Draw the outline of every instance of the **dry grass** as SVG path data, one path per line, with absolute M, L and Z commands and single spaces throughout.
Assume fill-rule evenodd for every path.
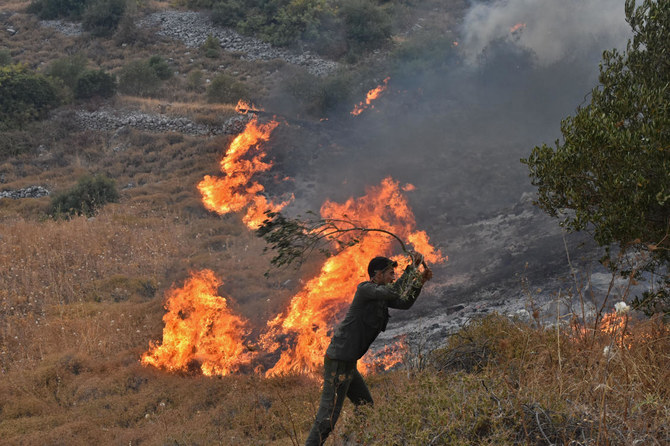
M 41 183 L 53 191 L 69 188 L 82 173 L 103 173 L 115 179 L 121 191 L 120 203 L 106 206 L 95 218 L 55 221 L 45 216 L 49 198 L 0 201 L 0 443 L 15 445 L 250 445 L 299 445 L 304 441 L 317 408 L 320 383 L 300 376 L 267 380 L 253 374 L 220 378 L 170 374 L 140 366 L 139 357 L 162 334 L 163 294 L 172 285 L 180 286 L 190 271 L 209 267 L 224 281 L 219 293 L 231 296 L 233 310 L 250 320 L 256 330 L 284 308 L 293 290 L 280 285 L 290 278 L 296 287 L 298 273 L 287 271 L 262 279 L 269 260 L 262 256 L 263 243 L 247 230 L 236 216 L 220 217 L 204 210 L 196 186 L 205 174 L 218 174 L 218 162 L 229 141 L 229 137 L 192 137 L 175 134 L 154 135 L 132 130 L 114 133 L 79 131 L 68 127 L 67 117 L 38 124 L 27 135 L 31 149 L 17 156 L 0 160 L 5 190 Z M 330 444 L 413 445 L 468 444 L 670 444 L 670 343 L 667 328 L 657 320 L 630 324 L 631 344 L 623 346 L 606 334 L 578 337 L 568 329 L 543 328 L 495 316 L 479 321 L 452 338 L 447 349 L 434 353 L 434 367 L 402 370 L 368 377 L 376 405 L 357 417 L 348 402 Z M 186 89 L 186 75 L 193 69 L 201 70 L 205 78 L 220 70 L 233 73 L 263 96 L 278 82 L 283 64 L 242 61 L 230 54 L 213 61 L 178 43 L 151 38 L 123 48 L 110 39 L 70 38 L 38 26 L 34 18 L 17 13 L 9 22 L 20 31 L 13 37 L 0 32 L 0 45 L 9 48 L 15 61 L 39 70 L 64 54 L 83 53 L 95 65 L 114 72 L 130 61 L 160 53 L 178 73 L 154 99 L 119 96 L 109 104 L 212 122 L 232 114 L 232 105 L 206 105 L 201 94 Z M 438 11 L 439 2 L 432 1 L 423 6 L 434 13 L 426 21 L 441 22 L 461 1 Z M 15 10 L 29 3 L 15 1 L 2 6 Z M 150 2 L 149 7 L 165 8 L 168 2 Z M 613 354 L 602 354 L 607 345 Z
M 670 439 L 670 354 L 670 330 L 659 320 L 645 320 L 627 325 L 629 346 L 619 345 L 620 336 L 601 333 L 584 337 L 569 330 L 557 334 L 555 327 L 546 329 L 494 315 L 475 322 L 452 338 L 447 348 L 434 352 L 434 362 L 440 372 L 430 369 L 408 374 L 392 374 L 384 379 L 382 397 L 365 418 L 348 417 L 341 432 L 364 444 L 404 444 L 408 445 L 445 444 L 528 444 L 544 445 L 667 444 Z M 462 351 L 468 345 L 477 358 L 485 357 L 478 367 L 463 371 L 460 363 L 452 361 L 454 351 Z M 611 349 L 608 355 L 602 352 L 606 346 Z

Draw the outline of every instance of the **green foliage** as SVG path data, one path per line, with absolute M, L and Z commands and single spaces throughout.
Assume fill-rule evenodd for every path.
M 566 118 L 561 125 L 564 142 L 557 141 L 555 149 L 545 145 L 534 148 L 530 156 L 521 161 L 529 166 L 531 181 L 538 189 L 540 207 L 552 216 L 563 216 L 562 225 L 572 231 L 592 229 L 595 240 L 601 245 L 618 244 L 622 249 L 638 253 L 643 264 L 624 272 L 629 274 L 645 270 L 658 270 L 662 281 L 670 261 L 670 102 L 670 0 L 646 0 L 636 9 L 633 0 L 626 1 L 626 17 L 633 30 L 633 39 L 629 41 L 625 53 L 614 50 L 604 52 L 599 79 L 600 85 L 592 90 L 590 104 L 578 109 L 575 116 Z M 613 268 L 621 266 L 616 262 L 609 262 Z
M 345 0 L 342 5 L 340 10 L 346 30 L 347 40 L 351 50 L 357 52 L 378 47 L 390 37 L 391 33 L 391 19 L 384 9 L 376 6 L 371 2 L 367 0 Z
M 206 91 L 208 101 L 211 103 L 234 103 L 241 99 L 249 99 L 249 93 L 246 86 L 232 77 L 224 73 L 221 73 L 213 78 Z
M 60 18 L 67 18 L 76 19 L 80 18 L 86 7 L 90 2 L 90 0 L 33 0 L 27 9 L 27 12 L 35 14 L 42 20 L 48 20 Z
M 384 234 L 396 240 L 404 253 L 409 253 L 405 242 L 397 235 L 384 229 L 361 226 L 358 222 L 347 219 L 320 218 L 310 211 L 307 217 L 288 218 L 279 212 L 268 212 L 266 220 L 256 231 L 256 235 L 264 239 L 268 245 L 263 251 L 273 250 L 275 255 L 270 264 L 278 267 L 287 266 L 293 263 L 300 265 L 315 249 L 325 255 L 330 255 L 333 246 L 340 250 L 354 245 L 360 242 L 359 237 L 371 232 Z
M 195 69 L 197 70 L 193 70 L 188 74 L 186 84 L 188 90 L 198 92 L 202 90 L 203 78 L 203 71 Z
M 94 97 L 100 97 L 107 98 L 113 96 L 116 91 L 116 80 L 114 76 L 102 70 L 91 70 L 85 71 L 78 79 L 74 94 L 77 99 L 86 99 Z
M 29 72 L 26 68 L 20 65 L 10 65 L 0 67 L 0 130 L 5 130 L 22 126 L 31 121 L 45 118 L 49 110 L 56 107 L 60 104 L 60 100 L 57 89 L 49 79 L 42 75 Z
M 116 202 L 120 198 L 114 181 L 102 175 L 96 176 L 85 176 L 79 179 L 77 184 L 72 188 L 54 196 L 51 201 L 50 212 L 51 216 L 70 215 L 81 215 L 92 216 L 104 205 L 109 202 Z
M 115 31 L 123 16 L 126 6 L 126 0 L 96 0 L 88 6 L 84 12 L 82 18 L 82 25 L 84 30 L 91 32 L 92 35 L 99 37 L 105 37 L 109 36 Z
M 246 17 L 246 9 L 244 0 L 219 0 L 213 7 L 211 18 L 214 23 L 222 26 L 235 27 Z
M 362 51 L 377 47 L 387 41 L 391 33 L 391 15 L 387 12 L 389 8 L 385 5 L 365 0 L 348 0 L 332 2 L 324 0 L 219 0 L 213 5 L 212 20 L 219 25 L 233 27 L 245 34 L 255 35 L 274 45 L 281 46 L 290 46 L 299 41 L 322 54 L 339 57 L 348 51 L 358 53 Z
M 156 72 L 149 64 L 147 60 L 137 60 L 129 63 L 120 70 L 119 79 L 119 91 L 126 94 L 142 96 L 147 96 L 155 93 L 159 88 L 161 81 Z
M 390 54 L 389 61 L 393 79 L 401 78 L 405 78 L 415 82 L 416 77 L 422 75 L 442 70 L 455 58 L 456 53 L 453 45 L 453 41 L 447 37 L 435 35 L 431 33 L 424 33 L 402 43 L 394 47 Z
M 63 57 L 52 62 L 46 70 L 46 73 L 53 78 L 60 80 L 65 86 L 71 90 L 75 98 L 80 99 L 87 99 L 95 96 L 104 97 L 110 97 L 116 93 L 116 80 L 114 76 L 102 70 L 86 70 L 87 60 L 83 54 L 76 54 L 76 55 Z
M 219 40 L 211 34 L 209 34 L 206 40 L 201 47 L 201 52 L 202 50 L 206 57 L 211 58 L 217 58 L 221 52 L 221 48 Z
M 349 108 L 352 100 L 353 78 L 350 72 L 341 72 L 325 77 L 318 77 L 302 71 L 301 71 L 288 78 L 284 87 L 288 93 L 292 95 L 306 112 L 314 116 L 322 117 L 335 110 L 344 104 Z
M 50 64 L 45 71 L 47 75 L 61 80 L 70 90 L 74 91 L 77 86 L 78 79 L 85 71 L 87 62 L 86 57 L 82 54 L 75 54 L 77 55 L 68 56 L 57 59 Z
M 154 55 L 149 58 L 148 63 L 151 68 L 155 71 L 157 77 L 162 80 L 166 80 L 171 78 L 173 74 L 172 70 L 169 66 L 168 62 L 159 55 Z
M 0 66 L 4 66 L 12 64 L 12 59 L 10 51 L 7 49 L 4 49 L 0 50 Z

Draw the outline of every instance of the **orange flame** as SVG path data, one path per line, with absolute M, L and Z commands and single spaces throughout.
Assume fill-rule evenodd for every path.
M 237 104 L 235 108 L 235 112 L 242 114 L 246 114 L 250 112 L 255 112 L 264 111 L 264 109 L 260 107 L 255 106 L 254 104 L 240 99 Z
M 261 344 L 269 351 L 281 351 L 280 359 L 265 375 L 272 376 L 289 373 L 303 373 L 312 374 L 320 368 L 334 322 L 350 302 L 358 283 L 368 279 L 366 269 L 369 259 L 381 254 L 389 254 L 394 243 L 391 237 L 372 232 L 361 235 L 359 244 L 348 247 L 337 255 L 329 258 L 321 268 L 320 274 L 308 281 L 302 290 L 293 297 L 287 310 L 268 323 L 268 330 L 261 339 Z M 380 186 L 368 188 L 367 195 L 355 200 L 351 198 L 342 204 L 326 201 L 320 211 L 324 218 L 340 219 L 347 218 L 367 227 L 387 230 L 411 242 L 416 250 L 424 254 L 426 261 L 439 263 L 447 259 L 430 244 L 425 232 L 415 230 L 414 216 L 399 188 L 399 184 L 390 178 L 385 178 Z M 293 339 L 291 345 L 281 345 L 279 338 Z
M 383 91 L 385 91 L 388 85 L 389 77 L 388 77 L 383 80 L 382 84 L 371 90 L 367 93 L 365 101 L 360 102 L 350 113 L 351 115 L 356 116 L 360 115 L 365 109 L 370 108 L 374 108 L 374 105 L 371 105 L 372 101 L 377 99 Z
M 220 214 L 240 211 L 246 208 L 246 214 L 243 218 L 243 222 L 251 229 L 257 229 L 265 219 L 265 212 L 270 211 L 276 212 L 282 209 L 289 201 L 277 204 L 268 200 L 262 193 L 265 189 L 263 185 L 251 179 L 255 174 L 269 170 L 272 166 L 271 162 L 264 161 L 265 154 L 259 147 L 260 143 L 268 141 L 271 133 L 279 125 L 275 120 L 265 124 L 259 124 L 257 118 L 253 118 L 246 126 L 243 132 L 234 138 L 220 164 L 225 177 L 214 177 L 206 175 L 198 185 L 205 207 Z M 248 159 L 249 153 L 256 153 L 252 158 Z
M 233 314 L 228 307 L 226 298 L 217 295 L 217 288 L 222 284 L 210 269 L 192 273 L 182 288 L 173 289 L 168 292 L 165 307 L 167 311 L 163 318 L 165 325 L 163 332 L 163 340 L 161 344 L 151 343 L 150 350 L 142 355 L 140 363 L 171 371 L 187 372 L 198 371 L 205 375 L 225 375 L 238 371 L 243 367 L 249 365 L 254 356 L 243 343 L 243 337 L 248 333 L 246 320 Z
M 512 34 L 525 28 L 527 24 L 523 23 L 518 23 L 511 27 L 510 28 L 510 33 Z

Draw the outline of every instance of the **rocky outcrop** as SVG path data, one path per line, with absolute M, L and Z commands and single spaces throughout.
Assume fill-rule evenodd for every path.
M 74 119 L 77 126 L 83 129 L 102 131 L 113 131 L 123 127 L 129 127 L 144 131 L 157 132 L 176 132 L 191 135 L 204 135 L 235 134 L 239 133 L 250 119 L 250 115 L 240 115 L 231 117 L 221 126 L 209 126 L 197 123 L 182 117 L 171 117 L 160 114 L 149 114 L 132 110 L 101 109 L 96 111 L 77 110 L 74 114 Z
M 0 199 L 3 198 L 19 199 L 26 198 L 37 198 L 49 195 L 50 193 L 47 189 L 41 186 L 30 186 L 22 189 L 12 190 L 0 191 Z
M 188 12 L 169 10 L 148 15 L 136 23 L 140 27 L 158 27 L 158 34 L 178 40 L 190 47 L 197 47 L 202 45 L 210 34 L 218 39 L 223 50 L 242 53 L 245 60 L 266 60 L 281 59 L 291 64 L 303 66 L 311 73 L 320 76 L 326 75 L 334 70 L 339 66 L 336 62 L 323 59 L 309 52 L 297 53 L 278 48 L 254 38 L 243 36 L 232 30 L 215 26 L 207 14 L 198 12 Z
M 323 76 L 332 72 L 339 66 L 337 62 L 323 59 L 309 52 L 298 53 L 275 47 L 267 43 L 255 38 L 243 36 L 230 29 L 215 26 L 207 14 L 199 12 L 167 10 L 148 15 L 136 21 L 136 26 L 144 28 L 157 28 L 157 34 L 180 41 L 189 47 L 198 47 L 202 45 L 209 35 L 216 37 L 225 51 L 241 53 L 244 60 L 267 60 L 280 59 L 290 64 L 303 66 L 311 73 L 318 76 Z M 59 20 L 40 21 L 43 26 L 52 28 L 67 36 L 77 36 L 82 34 L 82 28 L 80 23 L 70 22 Z
M 67 36 L 74 37 L 78 36 L 82 34 L 82 25 L 79 23 L 60 20 L 45 20 L 40 22 L 41 25 L 47 27 L 52 28 Z

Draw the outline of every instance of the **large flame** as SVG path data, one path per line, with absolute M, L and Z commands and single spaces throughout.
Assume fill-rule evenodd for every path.
M 233 314 L 228 307 L 226 298 L 217 295 L 217 288 L 222 284 L 211 270 L 202 270 L 191 275 L 182 288 L 172 289 L 168 294 L 165 307 L 167 311 L 163 318 L 165 324 L 162 343 L 152 343 L 149 351 L 143 354 L 141 360 L 142 364 L 172 371 L 193 372 L 198 371 L 205 375 L 225 375 L 233 373 L 250 364 L 254 355 L 244 344 L 243 339 L 248 333 L 246 320 Z
M 235 112 L 242 114 L 252 113 L 264 111 L 264 109 L 255 105 L 254 104 L 240 99 L 237 104 L 235 108 Z
M 360 115 L 365 109 L 370 108 L 374 108 L 374 105 L 372 105 L 372 101 L 377 99 L 386 89 L 388 85 L 389 77 L 388 77 L 383 80 L 382 84 L 371 90 L 367 93 L 365 101 L 362 101 L 357 105 L 354 108 L 350 113 L 351 115 L 356 116 Z
M 253 118 L 246 126 L 243 132 L 234 138 L 220 164 L 225 177 L 214 177 L 206 175 L 198 185 L 205 207 L 220 214 L 247 210 L 243 220 L 249 228 L 254 229 L 258 228 L 266 218 L 265 213 L 269 211 L 275 212 L 281 210 L 288 202 L 276 204 L 267 199 L 262 193 L 265 189 L 263 185 L 251 179 L 255 174 L 269 170 L 272 166 L 271 162 L 265 160 L 265 154 L 260 147 L 261 143 L 269 140 L 270 135 L 279 123 L 271 121 L 266 124 L 259 124 L 257 118 Z
M 369 260 L 378 255 L 390 255 L 395 242 L 391 236 L 371 232 L 360 236 L 360 242 L 327 259 L 318 275 L 307 282 L 303 289 L 293 297 L 287 310 L 268 323 L 268 330 L 262 338 L 261 343 L 267 351 L 282 351 L 277 363 L 267 372 L 268 376 L 290 373 L 313 373 L 319 369 L 334 324 L 352 298 L 358 283 L 368 279 L 366 269 Z M 366 195 L 358 199 L 351 198 L 342 204 L 326 201 L 320 211 L 324 218 L 352 220 L 364 227 L 387 230 L 411 242 L 416 250 L 424 254 L 428 262 L 441 262 L 446 259 L 431 245 L 425 232 L 415 230 L 414 216 L 400 190 L 399 184 L 390 178 L 385 178 L 380 186 L 368 188 Z M 286 339 L 290 340 L 287 346 Z

